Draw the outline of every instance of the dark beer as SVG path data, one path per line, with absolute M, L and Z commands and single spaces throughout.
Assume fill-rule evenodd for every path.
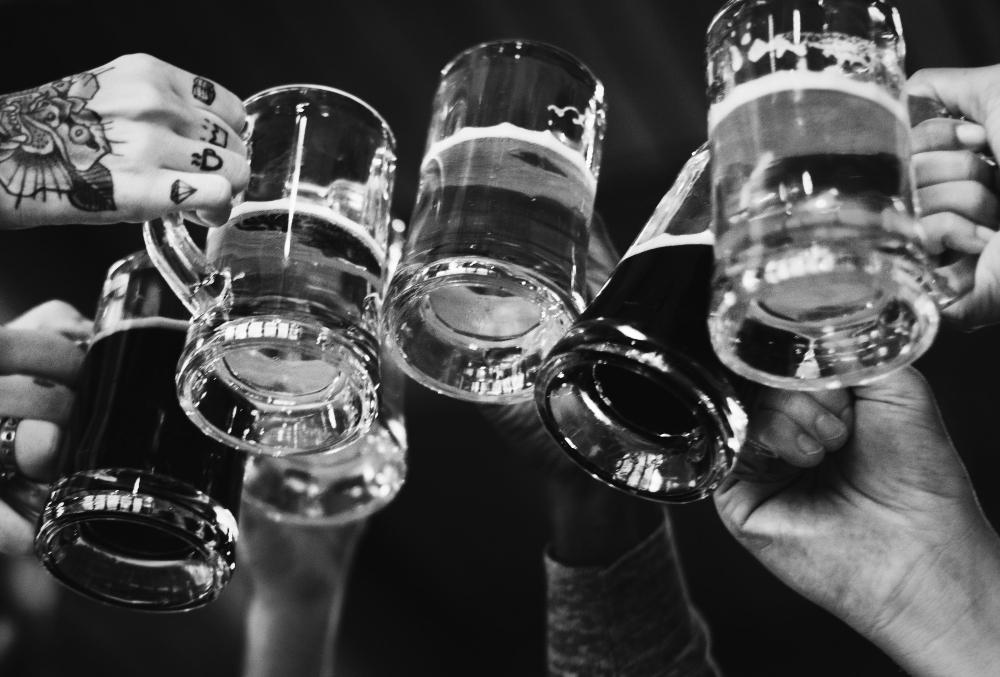
M 544 422 L 569 455 L 594 476 L 621 490 L 661 502 L 683 502 L 705 497 L 731 468 L 745 432 L 745 415 L 712 348 L 706 321 L 714 256 L 711 243 L 707 151 L 701 151 L 688 165 L 607 283 L 567 335 L 557 344 L 541 371 L 536 399 Z
M 177 401 L 174 378 L 188 325 L 183 308 L 142 254 L 118 266 L 139 265 L 108 281 L 97 322 L 97 332 L 83 363 L 74 409 L 64 439 L 56 483 L 44 514 L 35 547 L 44 564 L 58 578 L 76 590 L 100 600 L 148 610 L 173 610 L 194 607 L 214 599 L 228 580 L 235 563 L 235 547 L 245 456 L 205 436 L 188 418 Z

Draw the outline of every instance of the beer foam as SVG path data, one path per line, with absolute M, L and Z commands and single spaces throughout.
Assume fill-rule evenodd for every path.
M 737 108 L 764 96 L 791 90 L 815 90 L 838 91 L 869 100 L 889 110 L 909 129 L 908 112 L 904 103 L 893 98 L 880 85 L 851 79 L 840 74 L 812 71 L 778 71 L 763 77 L 741 84 L 734 88 L 724 100 L 711 106 L 708 116 L 709 135 L 711 135 L 718 123 Z
M 244 202 L 234 207 L 227 225 L 234 223 L 239 220 L 255 214 L 273 212 L 290 212 L 294 209 L 295 214 L 308 215 L 332 223 L 348 232 L 364 245 L 381 265 L 385 266 L 386 256 L 385 249 L 379 245 L 366 227 L 353 221 L 336 211 L 328 207 L 309 202 L 287 198 L 282 198 L 277 200 L 258 202 Z
M 109 326 L 102 326 L 100 330 L 89 343 L 92 345 L 103 338 L 125 331 L 140 329 L 161 329 L 186 332 L 189 326 L 189 321 L 179 319 L 160 317 L 147 317 L 145 318 L 118 319 L 109 321 Z
M 712 231 L 708 230 L 699 233 L 687 234 L 679 234 L 661 233 L 642 243 L 633 245 L 623 256 L 621 260 L 652 250 L 666 247 L 702 245 L 714 246 L 715 238 Z
M 588 190 L 592 193 L 596 192 L 597 180 L 581 153 L 564 144 L 550 131 L 539 131 L 522 128 L 507 122 L 487 127 L 463 127 L 451 136 L 433 144 L 426 152 L 421 167 L 422 171 L 430 163 L 439 162 L 442 155 L 455 146 L 478 139 L 490 138 L 513 139 L 531 145 L 540 146 L 558 155 L 572 165 L 586 181 Z

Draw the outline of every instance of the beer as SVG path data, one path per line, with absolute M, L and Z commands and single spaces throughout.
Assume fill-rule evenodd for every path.
M 235 544 L 245 456 L 203 435 L 178 405 L 174 383 L 175 367 L 184 345 L 188 321 L 176 318 L 186 313 L 143 254 L 125 260 L 117 279 L 128 276 L 125 286 L 107 285 L 96 334 L 83 361 L 75 404 L 64 438 L 56 481 L 36 541 L 36 550 L 49 571 L 75 589 L 99 600 L 150 610 L 173 610 L 202 605 L 218 595 L 235 565 Z M 120 298 L 123 294 L 137 299 L 130 314 Z M 149 317 L 126 316 L 149 311 Z
M 415 380 L 443 394 L 474 402 L 505 403 L 528 400 L 540 362 L 585 306 L 586 259 L 604 128 L 603 85 L 574 57 L 549 46 L 522 41 L 497 41 L 468 49 L 444 68 L 436 95 L 415 208 L 402 260 L 388 288 L 384 319 L 388 354 Z
M 885 4 L 809 0 L 790 15 L 783 3 L 767 0 L 728 3 L 709 29 L 709 133 L 713 158 L 713 221 L 718 243 L 710 326 L 713 344 L 724 364 L 743 376 L 779 388 L 815 390 L 861 384 L 906 364 L 930 345 L 939 317 L 931 298 L 929 262 L 918 235 L 908 114 L 902 88 L 905 81 L 898 16 Z
M 357 388 L 348 387 L 359 373 L 372 372 L 377 383 L 378 342 L 375 336 L 385 254 L 365 230 L 330 211 L 300 204 L 292 213 L 286 200 L 268 209 L 251 209 L 238 215 L 228 224 L 208 234 L 207 256 L 232 275 L 233 304 L 225 325 L 211 322 L 196 324 L 194 336 L 217 335 L 204 366 L 198 366 L 197 397 L 193 402 L 199 413 L 224 433 L 240 439 L 254 440 L 258 450 L 271 453 L 267 446 L 320 449 L 324 440 L 335 437 L 355 419 L 362 418 L 370 405 Z M 260 251 L 283 251 L 285 255 L 261 256 Z
M 449 392 L 459 391 L 489 396 L 512 394 L 530 387 L 541 359 L 584 306 L 584 270 L 596 181 L 579 154 L 567 148 L 550 133 L 530 131 L 505 123 L 489 128 L 465 128 L 430 149 L 422 165 L 420 187 L 403 264 L 392 280 L 389 294 L 400 299 L 389 310 L 391 339 L 411 366 L 411 375 L 429 374 L 449 384 Z M 440 345 L 453 346 L 460 354 L 440 365 Z M 407 316 L 401 317 L 403 303 L 423 294 Z M 442 284 L 437 281 L 441 271 L 461 271 Z
M 176 215 L 150 221 L 144 231 L 154 260 L 195 317 L 178 370 L 177 390 L 183 409 L 208 436 L 244 451 L 277 456 L 323 452 L 352 443 L 365 434 L 378 412 L 378 354 L 375 336 L 384 271 L 395 160 L 393 133 L 373 108 L 345 92 L 319 86 L 293 85 L 266 90 L 245 101 L 252 175 L 227 224 L 208 233 L 206 254 L 202 255 Z
M 661 503 L 684 502 L 706 497 L 730 469 L 745 433 L 746 418 L 711 344 L 706 321 L 713 261 L 712 237 L 710 232 L 708 152 L 703 149 L 691 159 L 615 272 L 567 335 L 556 345 L 540 372 L 535 398 L 544 423 L 570 456 L 591 474 L 614 487 Z

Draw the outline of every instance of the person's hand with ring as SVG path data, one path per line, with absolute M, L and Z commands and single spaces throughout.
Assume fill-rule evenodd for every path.
M 723 522 L 745 548 L 790 587 L 840 618 L 877 645 L 914 677 L 985 675 L 1000 663 L 1000 539 L 982 514 L 968 476 L 944 428 L 929 386 L 912 367 L 853 390 L 810 393 L 765 390 L 751 415 L 750 436 L 733 475 L 718 490 L 714 498 Z
M 180 69 L 146 54 L 126 55 L 103 66 L 24 91 L 0 95 L 0 228 L 23 228 L 41 225 L 140 222 L 178 211 L 194 212 L 206 224 L 220 225 L 228 218 L 231 196 L 245 188 L 249 180 L 247 150 L 239 135 L 245 123 L 245 110 L 239 98 L 215 82 Z
M 47 483 L 54 479 L 55 467 L 62 430 L 68 421 L 74 397 L 73 388 L 83 361 L 84 351 L 81 345 L 90 335 L 92 323 L 68 304 L 58 301 L 50 301 L 35 308 L 0 328 L 0 552 L 7 554 L 29 554 L 33 548 L 35 521 L 48 495 Z

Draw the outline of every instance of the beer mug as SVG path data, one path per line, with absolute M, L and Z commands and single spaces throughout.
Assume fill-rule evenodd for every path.
M 76 591 L 96 599 L 136 609 L 163 611 L 193 608 L 215 599 L 230 579 L 235 566 L 236 529 L 246 455 L 203 435 L 178 405 L 174 383 L 176 365 L 182 351 L 190 317 L 143 251 L 115 263 L 107 275 L 95 319 L 94 334 L 84 359 L 76 399 L 60 454 L 57 481 L 42 515 L 35 543 L 36 553 L 45 567 L 57 578 Z
M 357 98 L 332 88 L 295 84 L 268 90 L 247 99 L 247 137 L 251 158 L 251 180 L 226 225 L 209 230 L 205 254 L 192 243 L 179 216 L 148 222 L 144 231 L 150 255 L 194 317 L 177 373 L 177 392 L 183 408 L 208 436 L 245 451 L 276 456 L 327 451 L 362 438 L 376 417 L 379 374 L 377 331 L 395 164 L 395 142 L 389 127 L 376 111 Z
M 365 436 L 347 446 L 330 452 L 285 458 L 257 456 L 250 459 L 245 476 L 243 500 L 247 507 L 273 521 L 304 525 L 340 525 L 358 521 L 388 505 L 405 483 L 407 442 L 404 415 L 405 376 L 391 360 L 382 361 L 379 416 Z M 393 219 L 389 233 L 386 269 L 390 278 L 401 259 L 405 225 L 401 220 Z
M 740 375 L 778 388 L 814 390 L 863 384 L 914 361 L 930 346 L 939 325 L 939 307 L 955 297 L 932 272 L 917 220 L 903 60 L 905 52 L 898 11 L 884 0 L 731 0 L 715 18 L 708 31 L 709 138 L 711 143 L 716 263 L 710 319 L 712 342 L 722 362 Z
M 542 422 L 567 454 L 592 476 L 619 490 L 661 503 L 683 503 L 707 497 L 732 469 L 746 436 L 747 416 L 732 385 L 733 375 L 727 373 L 713 351 L 706 321 L 713 264 L 713 238 L 711 230 L 710 152 L 704 146 L 691 157 L 605 285 L 570 330 L 555 346 L 540 369 L 534 396 Z
M 367 434 L 359 440 L 335 451 L 298 457 L 279 458 L 259 456 L 249 459 L 245 476 L 243 499 L 245 506 L 275 521 L 303 525 L 343 525 L 367 517 L 391 503 L 405 482 L 407 441 L 403 411 L 404 376 L 387 361 L 383 366 L 379 416 Z
M 387 353 L 416 381 L 443 394 L 468 401 L 503 403 L 529 399 L 540 362 L 585 306 L 585 263 L 605 126 L 604 87 L 586 67 L 569 54 L 546 45 L 522 41 L 484 43 L 461 54 L 443 69 L 435 100 L 410 233 L 399 269 L 390 282 L 384 314 Z

